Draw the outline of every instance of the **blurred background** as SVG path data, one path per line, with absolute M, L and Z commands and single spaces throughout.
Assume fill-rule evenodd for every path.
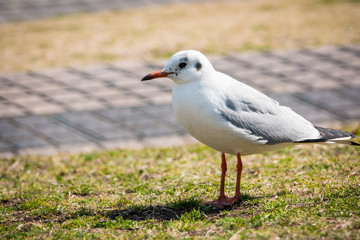
M 81 1 L 71 0 L 62 1 L 42 0 L 35 1 L 23 0 L 2 0 L 0 4 L 1 27 L 0 32 L 1 72 L 35 70 L 52 67 L 59 67 L 119 61 L 140 60 L 151 60 L 170 57 L 173 53 L 182 49 L 196 49 L 208 54 L 224 54 L 233 52 L 274 50 L 279 49 L 294 49 L 323 46 L 351 44 L 359 42 L 359 1 L 351 0 L 244 0 L 240 1 L 212 0 L 193 1 L 189 0 L 138 0 L 134 1 L 96 0 Z
M 51 154 L 60 152 L 115 148 L 136 148 L 184 144 L 194 141 L 176 122 L 171 112 L 171 81 L 164 79 L 145 84 L 140 82 L 141 77 L 150 72 L 161 69 L 171 55 L 180 50 L 193 49 L 201 51 L 211 58 L 215 67 L 260 90 L 293 109 L 315 123 L 327 126 L 348 126 L 355 130 L 359 123 L 360 107 L 360 1 L 354 0 L 245 0 L 241 1 L 221 0 L 120 0 L 57 1 L 51 0 L 0 0 L 0 146 L 1 156 L 8 156 L 28 154 Z

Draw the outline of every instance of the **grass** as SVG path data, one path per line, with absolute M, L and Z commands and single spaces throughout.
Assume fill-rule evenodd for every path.
M 184 147 L 159 149 L 129 150 L 118 150 L 70 155 L 43 157 L 31 156 L 0 160 L 0 239 L 17 239 L 48 238 L 71 239 L 75 238 L 98 239 L 118 238 L 123 239 L 171 239 L 175 238 L 206 239 L 264 239 L 272 238 L 295 239 L 360 239 L 360 166 L 359 162 L 360 148 L 349 146 L 306 146 L 284 149 L 267 154 L 244 157 L 244 169 L 242 183 L 242 200 L 234 206 L 219 210 L 203 205 L 201 201 L 214 199 L 218 193 L 220 174 L 220 157 L 218 153 L 204 146 L 196 145 Z M 235 187 L 235 158 L 231 156 L 228 160 L 229 169 L 226 186 L 228 193 L 233 194 Z
M 356 0 L 278 0 L 262 1 L 219 1 L 204 3 L 181 4 L 165 5 L 119 11 L 69 15 L 34 21 L 4 24 L 0 25 L 0 72 L 23 71 L 52 67 L 59 67 L 112 62 L 116 61 L 151 60 L 159 58 L 167 58 L 177 51 L 185 49 L 196 49 L 208 54 L 225 54 L 229 52 L 250 51 L 263 51 L 277 49 L 294 49 L 327 45 L 333 45 L 352 44 L 360 42 L 360 1 Z

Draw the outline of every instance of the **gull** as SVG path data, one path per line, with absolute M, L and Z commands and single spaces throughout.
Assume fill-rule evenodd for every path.
M 356 136 L 348 132 L 315 126 L 304 118 L 285 106 L 281 106 L 279 103 L 253 88 L 223 73 L 216 71 L 208 59 L 200 52 L 193 50 L 186 50 L 174 54 L 163 69 L 146 75 L 142 81 L 165 77 L 170 78 L 174 83 L 172 90 L 172 108 L 178 122 L 197 140 L 212 148 L 221 152 L 221 177 L 219 197 L 215 200 L 206 203 L 221 207 L 233 204 L 241 199 L 240 186 L 243 166 L 241 156 L 262 153 L 291 145 L 307 143 L 340 143 L 360 146 L 360 144 L 348 140 Z M 230 198 L 225 196 L 225 178 L 227 167 L 225 154 L 237 155 L 237 169 L 236 188 L 234 197 Z

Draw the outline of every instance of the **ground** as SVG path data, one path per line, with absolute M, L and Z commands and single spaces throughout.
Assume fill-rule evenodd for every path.
M 262 155 L 244 157 L 244 169 L 242 181 L 242 198 L 236 205 L 220 210 L 201 204 L 217 197 L 220 177 L 220 154 L 202 145 L 183 146 L 185 147 L 135 150 L 117 150 L 68 155 L 42 156 L 23 156 L 0 160 L 0 239 L 49 238 L 71 239 L 75 238 L 98 239 L 118 238 L 125 239 L 168 239 L 179 238 L 202 239 L 266 239 L 270 238 L 299 239 L 360 239 L 360 180 L 359 147 L 338 145 L 305 145 L 287 148 Z M 252 50 L 261 51 L 359 43 L 360 8 L 357 0 L 277 0 L 273 1 L 233 1 L 222 3 L 193 4 L 190 8 L 183 5 L 170 5 L 94 14 L 79 14 L 29 22 L 4 24 L 0 26 L 0 72 L 8 72 L 118 61 L 151 60 L 158 58 L 167 58 L 175 51 L 186 48 L 198 49 L 208 54 L 221 54 Z M 233 194 L 235 187 L 235 157 L 228 159 L 229 170 L 226 185 L 226 193 Z M 360 130 L 354 130 L 359 143 Z M 220 22 L 222 27 L 215 28 Z
M 161 149 L 147 149 L 134 151 L 120 150 L 82 154 L 45 157 L 20 157 L 9 160 L 1 160 L 0 199 L 0 236 L 5 239 L 30 238 L 95 238 L 100 239 L 113 238 L 136 239 L 148 238 L 153 239 L 182 238 L 243 239 L 284 238 L 307 239 L 359 239 L 360 217 L 360 182 L 359 147 L 338 145 L 296 146 L 261 155 L 243 157 L 244 169 L 242 181 L 242 199 L 236 205 L 219 210 L 202 204 L 202 202 L 216 198 L 218 193 L 220 176 L 220 154 L 202 145 Z M 228 162 L 229 168 L 225 190 L 232 196 L 235 186 L 235 157 L 229 157 Z

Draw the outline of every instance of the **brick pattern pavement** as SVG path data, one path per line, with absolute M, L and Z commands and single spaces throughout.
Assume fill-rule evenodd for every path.
M 83 12 L 94 12 L 108 10 L 115 10 L 132 8 L 136 7 L 162 4 L 181 3 L 199 1 L 201 0 L 0 0 L 0 23 L 38 19 L 54 16 L 68 14 Z
M 163 68 L 165 61 L 151 63 L 120 63 L 98 66 L 91 66 L 80 68 L 54 69 L 24 73 L 0 74 L 0 156 L 5 157 L 28 154 L 52 154 L 60 152 L 75 152 L 99 149 L 124 148 L 135 148 L 178 145 L 194 141 L 176 121 L 171 110 L 171 92 L 172 80 L 162 79 L 145 83 L 139 81 L 147 73 Z M 258 89 L 304 116 L 314 124 L 326 126 L 349 124 L 359 124 L 360 114 L 360 44 L 336 48 L 332 47 L 297 51 L 279 51 L 264 53 L 235 54 L 211 59 L 216 69 L 233 76 L 239 80 Z

